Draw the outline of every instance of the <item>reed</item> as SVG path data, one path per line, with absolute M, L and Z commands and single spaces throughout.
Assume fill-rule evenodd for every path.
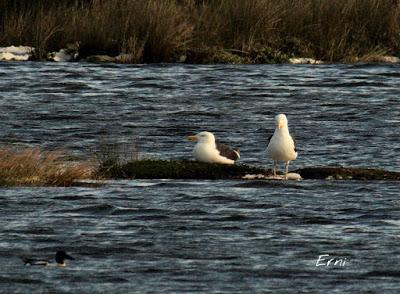
M 35 1 L 19 0 L 0 0 L 0 46 L 15 45 L 29 45 L 37 47 L 36 58 L 43 58 L 48 50 L 56 50 L 78 42 L 80 46 L 79 53 L 82 58 L 94 54 L 107 54 L 113 56 L 123 53 L 124 57 L 118 60 L 129 63 L 172 62 L 179 60 L 189 62 L 218 62 L 226 58 L 228 62 L 263 62 L 283 60 L 282 56 L 295 56 L 312 57 L 329 61 L 339 61 L 354 60 L 358 57 L 380 53 L 396 54 L 400 48 L 400 4 L 398 0 L 222 0 L 69 0 L 59 1 L 39 0 Z
M 0 186 L 70 186 L 75 184 L 79 180 L 90 178 L 93 170 L 93 165 L 88 162 L 70 162 L 64 152 L 56 151 L 45 152 L 35 148 L 28 148 L 19 150 L 15 150 L 4 147 L 0 149 Z

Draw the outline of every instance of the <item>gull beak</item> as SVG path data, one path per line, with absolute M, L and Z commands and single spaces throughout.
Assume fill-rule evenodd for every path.
M 186 140 L 193 141 L 197 141 L 198 139 L 196 135 L 191 135 L 193 136 L 189 136 L 185 137 L 188 139 Z
M 280 129 L 284 127 L 284 123 L 281 121 L 279 121 L 277 125 L 278 129 Z

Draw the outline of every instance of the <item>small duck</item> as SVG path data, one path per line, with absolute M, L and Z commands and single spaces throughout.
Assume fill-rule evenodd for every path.
M 65 251 L 61 250 L 56 252 L 55 259 L 56 263 L 52 263 L 52 262 L 48 260 L 44 260 L 36 259 L 28 257 L 22 257 L 22 259 L 25 265 L 29 265 L 34 266 L 34 265 L 43 266 L 49 266 L 64 267 L 66 266 L 65 259 L 74 260 L 74 258 L 69 255 L 65 252 Z

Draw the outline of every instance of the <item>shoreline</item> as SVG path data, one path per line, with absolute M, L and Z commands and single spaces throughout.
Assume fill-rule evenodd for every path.
M 46 53 L 47 58 L 39 59 L 35 57 L 35 48 L 28 46 L 13 46 L 0 47 L 0 61 L 5 62 L 16 61 L 21 62 L 25 61 L 44 62 L 73 62 L 96 63 L 134 64 L 186 64 L 209 65 L 226 64 L 230 65 L 235 64 L 239 65 L 264 64 L 305 64 L 312 65 L 335 64 L 396 64 L 400 63 L 400 58 L 389 55 L 370 55 L 360 58 L 356 57 L 340 62 L 330 62 L 308 57 L 291 57 L 287 56 L 274 60 L 268 60 L 265 58 L 260 63 L 260 59 L 252 59 L 248 57 L 225 51 L 225 53 L 219 55 L 218 59 L 214 59 L 210 57 L 202 62 L 194 63 L 187 59 L 187 56 L 183 55 L 178 60 L 167 62 L 139 63 L 133 63 L 132 55 L 121 53 L 115 56 L 100 54 L 90 55 L 86 57 L 80 57 L 78 47 L 66 49 L 61 49 L 57 52 L 50 52 Z

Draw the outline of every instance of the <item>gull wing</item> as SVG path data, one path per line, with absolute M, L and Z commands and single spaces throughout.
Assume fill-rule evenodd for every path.
M 232 160 L 237 160 L 239 157 L 240 159 L 240 154 L 239 150 L 235 150 L 224 144 L 220 143 L 217 142 L 216 145 L 217 150 L 219 151 L 220 155 Z

